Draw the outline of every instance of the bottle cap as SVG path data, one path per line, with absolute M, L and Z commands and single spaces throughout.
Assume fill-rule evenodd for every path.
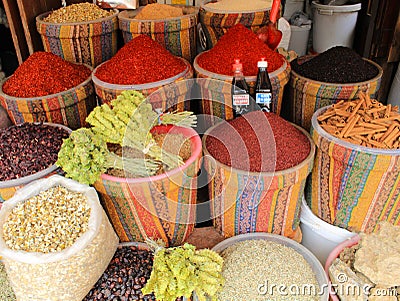
M 262 60 L 258 61 L 257 66 L 259 68 L 267 68 L 268 66 L 268 62 L 264 59 L 266 58 L 262 58 L 260 59 Z
M 240 70 L 242 70 L 242 63 L 240 63 L 240 59 L 235 59 L 234 61 L 236 62 L 232 65 L 233 71 Z

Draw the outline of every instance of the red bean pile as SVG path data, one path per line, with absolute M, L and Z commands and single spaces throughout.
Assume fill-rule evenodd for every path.
M 145 35 L 139 35 L 126 44 L 108 61 L 99 66 L 95 72 L 95 76 L 102 81 L 113 84 L 128 85 L 133 85 L 150 83 L 167 79 L 177 75 L 184 71 L 186 67 L 185 63 L 179 58 L 174 56 L 160 44 Z
M 91 74 L 91 70 L 85 66 L 72 63 L 64 60 L 56 55 L 49 52 L 35 52 L 24 62 L 19 66 L 11 77 L 3 84 L 2 89 L 4 93 L 10 96 L 23 98 L 45 96 L 65 91 L 77 86 L 89 78 Z
M 26 123 L 21 125 L 9 127 L 0 131 L 0 181 L 6 181 L 23 177 L 36 173 L 49 167 L 57 161 L 58 153 L 61 147 L 64 138 L 68 138 L 69 134 L 66 130 L 58 127 L 41 124 Z
M 259 39 L 257 35 L 243 25 L 238 23 L 227 31 L 220 39 L 212 49 L 199 55 L 197 62 L 200 67 L 208 71 L 215 73 L 229 76 L 233 75 L 232 66 L 235 59 L 239 59 L 243 65 L 243 72 L 245 76 L 256 76 L 258 71 L 257 62 L 264 57 L 268 63 L 268 72 L 270 73 L 281 67 L 285 61 L 282 55 L 270 49 L 264 42 Z
M 237 169 L 254 172 L 268 172 L 284 170 L 293 167 L 297 165 L 306 159 L 310 152 L 310 143 L 307 137 L 299 130 L 292 125 L 287 121 L 273 113 L 255 111 L 244 115 L 231 121 L 223 123 L 210 132 L 206 139 L 206 147 L 209 153 L 219 162 Z

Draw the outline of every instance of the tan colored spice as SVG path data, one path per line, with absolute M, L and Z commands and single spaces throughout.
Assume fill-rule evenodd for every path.
M 85 22 L 92 21 L 110 16 L 114 14 L 114 11 L 109 11 L 102 9 L 95 4 L 91 3 L 84 2 L 70 5 L 56 10 L 43 19 L 44 22 L 57 23 L 66 23 Z
M 316 301 L 320 298 L 318 294 L 320 288 L 311 267 L 307 262 L 302 255 L 291 248 L 277 243 L 265 240 L 248 240 L 237 243 L 223 251 L 221 255 L 224 259 L 223 274 L 225 281 L 224 287 L 218 298 L 221 301 L 254 300 L 279 300 Z M 277 290 L 280 285 L 286 288 L 287 295 Z M 307 289 L 310 287 L 315 287 L 315 294 L 311 291 Z M 299 294 L 291 290 L 295 290 L 299 289 Z
M 180 17 L 184 15 L 183 9 L 180 7 L 175 7 L 170 5 L 157 3 L 153 3 L 147 5 L 142 8 L 140 12 L 136 15 L 135 19 L 144 20 L 159 20 L 163 19 Z
M 61 186 L 56 186 L 44 191 L 14 207 L 3 226 L 3 235 L 6 245 L 13 250 L 21 250 L 29 252 L 40 252 L 45 253 L 54 252 L 58 252 L 74 244 L 79 237 L 88 230 L 88 224 L 91 210 L 88 203 L 86 196 L 81 193 L 73 192 Z
M 210 2 L 205 5 L 206 8 L 209 8 L 214 10 L 229 11 L 254 11 L 258 10 L 271 8 L 272 4 L 272 0 L 249 0 L 245 1 L 241 0 L 223 0 L 215 2 Z

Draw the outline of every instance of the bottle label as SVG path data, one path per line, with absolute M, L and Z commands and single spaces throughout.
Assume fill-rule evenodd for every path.
M 268 105 L 272 102 L 272 93 L 256 93 L 256 102 L 257 104 Z
M 233 102 L 232 102 L 234 106 L 249 105 L 250 103 L 249 94 L 241 94 L 235 95 L 235 93 L 232 97 Z

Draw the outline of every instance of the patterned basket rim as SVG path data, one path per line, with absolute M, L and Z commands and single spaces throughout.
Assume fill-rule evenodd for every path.
M 246 11 L 240 10 L 234 11 L 236 10 L 223 10 L 217 9 L 207 6 L 208 3 L 212 1 L 212 0 L 209 1 L 206 1 L 200 5 L 200 11 L 201 13 L 204 9 L 204 12 L 209 13 L 223 14 L 227 15 L 232 14 L 249 14 L 262 12 L 266 13 L 265 12 L 271 11 L 272 6 L 272 2 L 270 7 L 263 8 L 252 10 Z
M 134 241 L 130 242 L 120 242 L 118 245 L 119 248 L 126 247 L 132 247 L 130 246 L 136 247 L 141 250 L 146 250 L 150 251 L 150 247 L 145 243 L 141 242 Z
M 117 19 L 119 12 L 117 9 L 113 9 L 114 13 L 114 14 L 111 15 L 106 17 L 90 21 L 77 22 L 65 23 L 61 23 L 47 22 L 43 21 L 43 18 L 47 17 L 48 15 L 52 13 L 52 11 L 49 11 L 41 14 L 36 17 L 36 20 L 37 24 L 41 24 L 59 26 L 68 26 L 85 25 L 97 23 L 99 23 L 115 18 Z
M 189 62 L 182 57 L 176 57 L 184 61 L 185 65 L 186 65 L 186 69 L 180 73 L 172 77 L 159 81 L 149 83 L 141 84 L 124 85 L 108 83 L 101 80 L 95 75 L 96 72 L 99 67 L 108 62 L 106 61 L 97 66 L 92 72 L 91 78 L 93 82 L 97 87 L 101 87 L 103 89 L 122 90 L 120 91 L 127 90 L 144 90 L 151 89 L 166 85 L 172 83 L 178 79 L 185 76 L 191 70 L 191 66 Z
M 323 129 L 319 124 L 317 117 L 331 107 L 331 106 L 326 106 L 319 109 L 313 114 L 311 121 L 312 131 L 316 131 L 319 136 L 331 142 L 346 148 L 349 149 L 369 154 L 374 155 L 400 156 L 400 149 L 383 149 L 367 147 L 345 141 L 330 134 Z
M 201 55 L 211 50 L 208 50 L 201 53 L 196 56 L 193 62 L 193 67 L 197 73 L 203 74 L 213 78 L 231 82 L 232 80 L 232 76 L 229 76 L 212 72 L 209 71 L 199 66 L 197 61 Z M 269 74 L 270 77 L 274 77 L 286 70 L 290 65 L 285 58 L 282 58 L 283 62 L 283 64 L 277 69 Z M 245 76 L 245 78 L 247 82 L 256 81 L 257 76 L 253 76 Z
M 2 97 L 7 100 L 20 101 L 32 101 L 48 99 L 57 98 L 64 95 L 68 94 L 81 88 L 91 83 L 92 82 L 91 73 L 88 78 L 84 81 L 78 85 L 67 90 L 53 94 L 46 95 L 42 96 L 32 97 L 17 97 L 6 94 L 3 91 L 3 86 L 5 82 L 13 76 L 13 75 L 10 76 L 4 79 L 0 82 L 0 97 Z M 92 71 L 93 71 L 93 67 L 89 65 L 85 64 L 74 63 L 74 64 L 79 65 L 84 65 L 90 69 Z
M 200 137 L 198 133 L 192 128 L 187 128 L 174 125 L 163 125 L 161 126 L 156 126 L 155 128 L 165 129 L 166 132 L 173 131 L 170 133 L 178 133 L 182 134 L 186 137 L 191 139 L 191 142 L 194 150 L 188 160 L 182 165 L 174 169 L 168 171 L 162 174 L 148 177 L 138 178 L 127 178 L 117 177 L 106 174 L 101 174 L 101 179 L 119 183 L 121 182 L 131 184 L 139 184 L 149 182 L 157 181 L 166 179 L 184 171 L 200 157 L 202 153 L 202 145 Z
M 24 185 L 33 181 L 41 178 L 55 171 L 58 167 L 56 164 L 54 164 L 42 170 L 33 174 L 20 178 L 7 181 L 0 181 L 0 189 L 8 188 L 16 186 Z M 61 128 L 65 130 L 70 134 L 73 130 L 66 126 L 61 124 L 57 124 L 53 123 L 43 122 L 42 124 Z M 33 123 L 36 124 L 40 124 L 42 123 L 36 122 Z
M 382 77 L 383 73 L 383 71 L 382 67 L 378 64 L 369 59 L 363 58 L 366 61 L 375 66 L 378 70 L 378 74 L 373 78 L 362 82 L 348 83 L 343 84 L 339 83 L 331 83 L 318 81 L 307 78 L 299 74 L 292 69 L 291 70 L 291 81 L 292 81 L 296 78 L 318 85 L 336 87 L 347 87 L 360 86 L 364 86 L 372 82 L 374 82 L 378 80 Z
M 159 22 L 164 23 L 170 21 L 174 21 L 193 18 L 197 18 L 197 16 L 199 12 L 199 7 L 194 6 L 182 5 L 170 5 L 176 7 L 180 7 L 194 9 L 193 13 L 184 14 L 183 16 L 170 18 L 162 19 L 135 19 L 136 14 L 140 12 L 143 7 L 133 11 L 129 10 L 127 10 L 121 11 L 118 15 L 118 19 L 121 21 L 127 22 L 142 23 L 146 23 L 148 22 L 155 23 Z M 128 15 L 133 14 L 135 15 L 131 17 Z
M 307 138 L 310 144 L 310 151 L 307 157 L 301 162 L 297 165 L 290 168 L 278 171 L 268 172 L 254 172 L 243 170 L 238 169 L 224 164 L 219 161 L 212 156 L 207 149 L 206 144 L 206 139 L 210 132 L 219 126 L 224 123 L 219 123 L 207 129 L 207 131 L 203 134 L 202 141 L 202 145 L 204 156 L 208 156 L 214 159 L 217 165 L 225 169 L 231 170 L 233 172 L 239 174 L 245 174 L 249 176 L 256 176 L 273 177 L 285 175 L 295 172 L 310 164 L 314 158 L 315 152 L 315 145 L 310 134 L 306 130 L 299 126 L 293 123 L 288 122 L 293 126 L 302 132 Z

